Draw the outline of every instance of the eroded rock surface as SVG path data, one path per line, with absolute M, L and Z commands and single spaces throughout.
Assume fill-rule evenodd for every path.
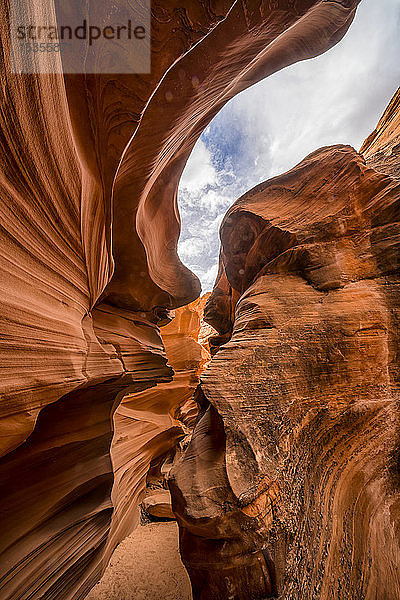
M 315 151 L 289 172 L 256 186 L 233 205 L 222 222 L 220 268 L 215 287 L 205 309 L 205 318 L 220 334 L 213 340 L 214 356 L 203 374 L 197 394 L 201 409 L 187 453 L 174 469 L 171 484 L 173 506 L 180 526 L 181 552 L 192 581 L 195 600 L 258 599 L 273 597 L 290 600 L 396 600 L 400 595 L 400 481 L 399 477 L 400 287 L 400 180 L 370 167 L 368 162 L 350 146 L 332 146 Z M 388 148 L 375 147 L 371 165 L 379 167 Z M 387 112 L 391 123 L 399 122 L 396 97 Z
M 173 378 L 158 327 L 168 319 L 168 311 L 193 301 L 200 294 L 199 280 L 180 263 L 176 250 L 180 224 L 176 200 L 178 182 L 187 159 L 201 131 L 228 99 L 253 83 L 294 62 L 317 55 L 341 39 L 353 19 L 358 0 L 245 1 L 236 3 L 231 0 L 177 2 L 165 0 L 152 2 L 152 71 L 150 75 L 16 75 L 10 72 L 9 39 L 9 1 L 3 2 L 0 9 L 1 45 L 0 183 L 1 195 L 1 270 L 2 358 L 0 432 L 2 456 L 0 463 L 2 532 L 0 538 L 0 595 L 3 600 L 80 600 L 100 576 L 115 545 L 135 522 L 135 503 L 141 483 L 129 478 L 133 472 L 127 458 L 119 455 L 123 442 L 113 439 L 113 415 L 125 394 L 140 394 Z M 115 416 L 121 436 L 132 407 L 128 398 Z M 157 418 L 151 415 L 143 443 L 159 448 L 160 441 L 153 441 Z M 29 3 L 29 15 L 54 9 L 54 1 Z M 143 480 L 152 450 L 146 457 L 137 456 Z M 104 22 L 112 21 L 112 5 L 103 2 Z M 117 474 L 114 481 L 111 455 L 113 451 Z
M 137 506 L 143 499 L 147 483 L 156 486 L 162 485 L 168 471 L 162 472 L 164 463 L 172 461 L 178 444 L 191 430 L 197 415 L 197 404 L 192 400 L 193 393 L 199 382 L 199 376 L 210 356 L 207 350 L 197 342 L 200 329 L 200 321 L 205 302 L 205 296 L 182 308 L 177 309 L 171 322 L 161 329 L 162 338 L 170 364 L 174 372 L 172 382 L 159 383 L 155 387 L 124 396 L 114 415 L 114 435 L 111 452 L 115 478 L 112 495 L 114 510 L 111 533 L 118 541 L 131 532 L 138 522 Z
M 365 141 L 360 150 L 366 159 L 369 165 L 387 174 L 400 177 L 400 89 L 399 87 L 386 109 L 375 129 Z

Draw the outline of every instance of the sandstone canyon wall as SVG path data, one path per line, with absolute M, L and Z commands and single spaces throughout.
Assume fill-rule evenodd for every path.
M 261 184 L 245 194 L 229 209 L 222 223 L 220 265 L 216 284 L 205 308 L 205 318 L 218 332 L 212 343 L 214 357 L 202 375 L 197 395 L 201 410 L 187 452 L 175 466 L 170 484 L 180 530 L 181 552 L 192 581 L 194 600 L 258 599 L 278 597 L 282 600 L 397 600 L 400 596 L 400 489 L 399 450 L 400 346 L 400 191 L 398 142 L 400 133 L 399 89 L 376 129 L 363 146 L 366 158 L 349 146 L 333 146 L 316 150 L 290 171 Z
M 179 177 L 194 144 L 204 127 L 229 98 L 253 83 L 294 62 L 320 54 L 342 38 L 353 19 L 358 0 L 238 1 L 228 0 L 154 1 L 152 5 L 152 72 L 148 75 L 12 74 L 10 67 L 10 0 L 0 6 L 1 50 L 0 181 L 1 195 L 1 311 L 2 321 L 0 394 L 1 483 L 0 592 L 1 600 L 80 600 L 100 576 L 116 543 L 134 526 L 138 490 L 151 456 L 152 433 L 135 443 L 136 458 L 124 452 L 124 436 L 131 437 L 129 418 L 135 431 L 156 420 L 157 411 L 143 419 L 137 415 L 147 389 L 170 382 L 174 371 L 168 363 L 158 327 L 167 321 L 169 311 L 195 300 L 200 291 L 198 280 L 180 263 L 176 250 L 180 226 L 176 200 Z M 43 3 L 35 0 L 28 6 L 32 14 L 55 9 L 53 0 Z M 103 3 L 104 22 L 109 22 L 112 7 Z M 113 416 L 116 409 L 116 436 L 113 442 Z M 113 453 L 116 466 L 115 479 L 111 457 Z

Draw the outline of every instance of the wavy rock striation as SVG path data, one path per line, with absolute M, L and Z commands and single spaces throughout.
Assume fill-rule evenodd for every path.
M 111 533 L 117 540 L 121 540 L 133 530 L 137 523 L 138 517 L 137 507 L 144 495 L 149 476 L 153 483 L 166 477 L 161 472 L 163 463 L 172 461 L 177 445 L 191 430 L 197 415 L 197 404 L 191 399 L 199 381 L 199 376 L 210 356 L 207 350 L 197 342 L 201 324 L 200 320 L 205 302 L 205 296 L 176 311 L 173 320 L 162 329 L 162 338 L 170 364 L 175 374 L 171 382 L 159 383 L 155 387 L 124 396 L 114 415 L 114 427 L 115 433 L 111 449 L 111 455 L 115 475 L 112 496 L 114 510 Z
M 202 376 L 197 395 L 201 409 L 187 454 L 175 466 L 170 484 L 180 531 L 181 552 L 192 581 L 194 600 L 279 598 L 283 600 L 396 600 L 400 595 L 400 480 L 399 476 L 400 318 L 400 181 L 368 165 L 379 166 L 388 152 L 388 144 L 400 131 L 390 124 L 398 123 L 398 95 L 392 102 L 373 137 L 366 144 L 373 157 L 367 161 L 350 146 L 332 146 L 315 151 L 290 171 L 255 187 L 234 203 L 221 224 L 220 270 L 215 287 L 205 309 L 205 319 L 220 333 L 213 341 L 214 356 Z M 395 159 L 387 170 L 396 171 Z
M 365 141 L 360 150 L 366 159 L 369 165 L 387 174 L 400 177 L 400 88 L 398 88 L 375 129 Z
M 353 18 L 359 0 L 235 1 L 230 0 L 178 2 L 167 0 L 152 2 L 152 71 L 150 75 L 17 75 L 10 73 L 9 41 L 9 0 L 0 6 L 1 50 L 0 176 L 1 204 L 0 308 L 2 317 L 0 402 L 1 480 L 0 593 L 2 600 L 80 600 L 98 579 L 114 547 L 135 523 L 135 508 L 147 465 L 167 439 L 154 441 L 158 413 L 132 418 L 131 410 L 144 412 L 146 389 L 171 381 L 172 375 L 158 327 L 168 319 L 168 311 L 191 302 L 200 294 L 199 281 L 180 263 L 176 250 L 180 226 L 176 198 L 179 178 L 196 139 L 217 111 L 236 93 L 285 66 L 323 52 L 343 37 Z M 139 420 L 144 433 L 130 456 L 123 451 L 123 435 Z M 28 7 L 33 14 L 55 9 L 53 0 L 44 3 L 35 0 Z M 113 415 L 125 395 L 134 393 L 135 401 L 125 400 L 115 416 L 117 435 L 113 443 Z M 112 6 L 103 2 L 104 20 L 112 20 Z M 117 467 L 114 480 L 111 454 Z M 161 413 L 170 413 L 171 403 Z

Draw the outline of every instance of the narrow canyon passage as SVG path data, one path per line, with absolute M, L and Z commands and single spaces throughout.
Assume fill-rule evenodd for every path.
M 180 558 L 178 544 L 178 528 L 176 522 L 164 523 L 160 522 L 140 526 L 117 547 L 101 580 L 87 596 L 87 600 L 192 600 L 190 580 Z

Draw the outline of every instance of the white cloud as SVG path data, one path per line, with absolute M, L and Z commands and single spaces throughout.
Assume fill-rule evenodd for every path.
M 204 290 L 205 292 L 212 289 L 218 272 L 218 263 L 214 262 L 209 269 L 202 274 L 202 282 L 205 289 Z
M 203 289 L 203 293 L 212 290 L 218 271 L 218 263 L 214 262 L 208 269 L 202 268 L 200 265 L 197 269 L 196 274 L 200 279 L 202 283 Z
M 179 253 L 183 261 L 192 261 L 196 259 L 204 251 L 205 241 L 200 237 L 191 237 L 181 241 L 179 247 Z
M 198 194 L 208 186 L 216 184 L 217 173 L 215 168 L 212 163 L 210 150 L 209 151 L 200 137 L 194 148 L 182 176 L 179 189 L 184 190 L 190 194 Z

